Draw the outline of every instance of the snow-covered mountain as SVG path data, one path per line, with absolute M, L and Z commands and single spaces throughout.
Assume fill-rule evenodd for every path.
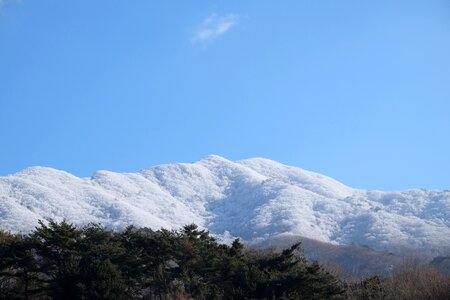
M 353 189 L 329 177 L 262 158 L 256 158 L 234 162 L 212 155 L 194 163 L 182 163 L 157 166 L 134 173 L 117 173 L 106 171 L 99 171 L 89 178 L 79 178 L 66 172 L 44 167 L 32 167 L 10 176 L 0 177 L 0 228 L 15 232 L 32 230 L 39 219 L 66 220 L 78 225 L 94 222 L 103 224 L 114 229 L 122 229 L 130 224 L 155 228 L 177 228 L 190 223 L 194 223 L 223 238 L 240 237 L 245 240 L 256 241 L 276 236 L 301 236 L 328 243 L 365 245 L 373 249 L 399 253 L 404 249 L 420 250 L 436 254 L 448 253 L 450 249 L 450 191 L 441 191 L 417 189 L 399 192 L 388 192 Z

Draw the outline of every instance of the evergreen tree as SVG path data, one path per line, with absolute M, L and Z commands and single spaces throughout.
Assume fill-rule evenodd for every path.
M 118 267 L 107 258 L 105 259 L 95 259 L 89 260 L 87 265 L 82 264 L 81 269 L 81 281 L 79 285 L 81 292 L 80 292 L 82 299 L 119 299 L 124 295 L 125 289 L 125 285 Z
M 338 298 L 343 292 L 342 283 L 323 269 L 317 262 L 309 263 L 302 254 L 299 243 L 281 252 L 249 250 L 237 239 L 230 246 L 218 243 L 206 230 L 200 230 L 195 224 L 187 225 L 179 231 L 140 229 L 130 227 L 122 232 L 114 232 L 96 224 L 91 224 L 80 229 L 64 221 L 60 223 L 50 221 L 47 223 L 41 222 L 34 232 L 26 236 L 0 232 L 0 299 L 166 299 L 180 297 L 199 299 L 329 299 Z M 373 290 L 379 286 L 372 281 L 368 281 L 366 290 Z
M 23 295 L 26 300 L 29 296 L 38 294 L 41 290 L 37 287 L 38 270 L 37 263 L 35 259 L 35 253 L 31 239 L 26 236 L 19 235 L 15 235 L 5 232 L 0 232 L 0 298 L 8 299 L 18 297 Z
M 82 239 L 80 243 L 80 252 L 81 258 L 79 264 L 79 271 L 80 273 L 78 286 L 83 299 L 119 299 L 125 292 L 125 284 L 120 271 L 117 265 L 123 263 L 121 260 L 125 251 L 115 233 L 107 230 L 96 224 L 91 224 L 82 230 Z
M 57 299 L 78 299 L 80 295 L 80 290 L 78 285 L 79 279 L 79 263 L 81 259 L 80 247 L 81 235 L 81 230 L 70 224 L 64 221 L 60 223 L 50 220 L 47 225 L 43 222 L 39 220 L 39 225 L 31 236 L 35 242 L 37 255 L 39 260 L 41 277 L 41 284 L 43 288 L 47 289 L 50 296 Z

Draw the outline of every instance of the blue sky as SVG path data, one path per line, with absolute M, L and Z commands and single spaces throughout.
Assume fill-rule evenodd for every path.
M 11 174 L 29 166 L 40 165 L 63 169 L 79 176 L 89 176 L 97 169 L 129 172 L 164 163 L 195 161 L 208 154 L 217 154 L 233 160 L 255 157 L 264 157 L 326 174 L 354 187 L 393 190 L 417 187 L 450 189 L 450 2 L 446 0 L 363 1 L 359 0 L 226 1 L 68 0 L 0 0 L 0 175 Z

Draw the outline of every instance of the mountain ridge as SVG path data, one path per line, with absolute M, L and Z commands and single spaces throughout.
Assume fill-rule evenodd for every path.
M 64 219 L 78 225 L 95 222 L 119 231 L 129 225 L 174 229 L 193 222 L 223 239 L 240 237 L 248 241 L 266 238 L 280 234 L 293 234 L 327 243 L 364 245 L 380 251 L 401 252 L 405 248 L 439 254 L 447 253 L 450 248 L 450 191 L 415 189 L 397 192 L 355 189 L 347 186 L 327 176 L 262 158 L 231 161 L 216 155 L 209 155 L 194 163 L 178 163 L 155 166 L 133 173 L 119 173 L 103 170 L 97 171 L 90 177 L 78 177 L 67 172 L 45 167 L 30 167 L 11 175 L 0 177 L 0 229 L 26 232 L 34 228 L 38 219 L 52 218 L 56 220 Z

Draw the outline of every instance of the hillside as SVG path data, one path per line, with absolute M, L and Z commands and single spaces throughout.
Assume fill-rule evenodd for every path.
M 32 167 L 15 174 L 0 178 L 0 228 L 16 232 L 27 232 L 35 227 L 38 219 L 66 220 L 78 225 L 94 222 L 119 230 L 131 224 L 155 228 L 179 228 L 186 224 L 195 223 L 225 240 L 236 237 L 255 242 L 282 234 L 303 237 L 327 243 L 361 245 L 375 250 L 402 253 L 406 250 L 425 252 L 432 255 L 447 255 L 450 248 L 450 191 L 443 191 L 418 189 L 396 192 L 370 191 L 351 188 L 326 176 L 266 159 L 256 158 L 234 162 L 212 154 L 197 162 L 170 164 L 148 168 L 136 173 L 116 173 L 108 171 L 98 171 L 89 178 L 80 178 L 63 171 L 42 167 Z

